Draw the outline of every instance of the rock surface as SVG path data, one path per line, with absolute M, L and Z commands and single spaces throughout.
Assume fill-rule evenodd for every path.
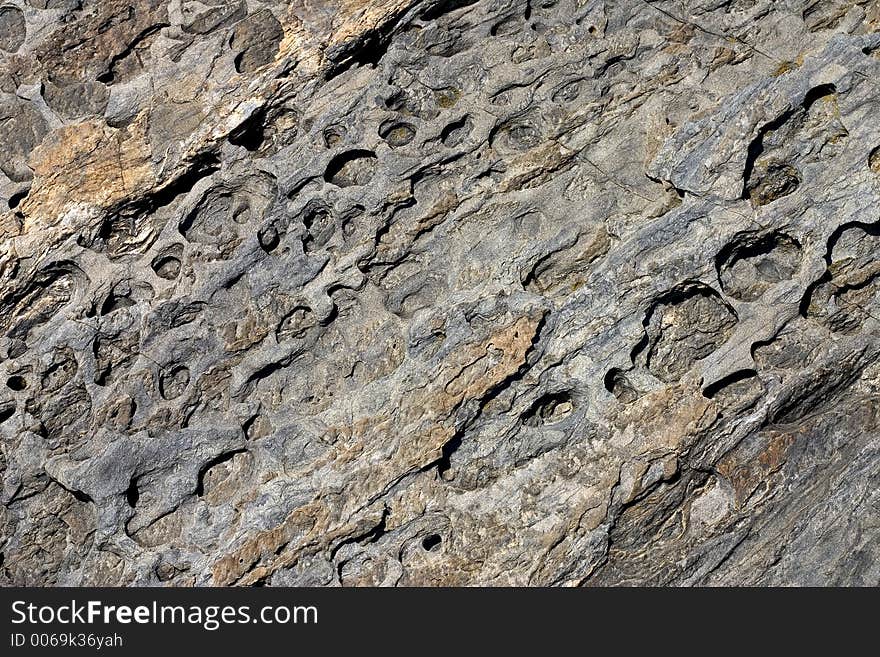
M 0 7 L 0 353 L 4 390 L 0 394 L 0 583 L 22 585 L 751 585 L 880 583 L 880 77 L 880 10 L 876 2 L 845 0 L 422 0 L 11 0 Z

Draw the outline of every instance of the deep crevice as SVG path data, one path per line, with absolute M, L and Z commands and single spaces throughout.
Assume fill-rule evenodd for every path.
M 325 74 L 325 80 L 329 82 L 350 69 L 368 65 L 375 69 L 386 54 L 396 27 L 400 18 L 399 14 L 391 17 L 386 23 L 364 33 L 351 43 L 343 45 L 327 54 L 332 63 Z
M 728 375 L 704 388 L 702 392 L 703 396 L 709 399 L 713 399 L 720 391 L 729 386 L 734 384 L 757 376 L 757 372 L 752 369 L 743 369 Z
M 113 56 L 108 64 L 106 71 L 97 77 L 96 81 L 109 85 L 115 82 L 115 76 L 114 69 L 117 63 L 123 60 L 134 51 L 136 47 L 149 37 L 158 32 L 162 29 L 171 25 L 167 23 L 160 23 L 148 27 L 139 34 L 127 45 L 123 51 Z
M 228 140 L 231 144 L 243 147 L 250 152 L 258 151 L 265 139 L 265 132 L 267 116 L 267 111 L 266 107 L 262 107 L 254 112 L 229 134 Z
M 423 10 L 419 17 L 423 21 L 433 21 L 449 13 L 476 3 L 477 0 L 440 0 Z
M 138 477 L 134 476 L 130 479 L 130 482 L 125 494 L 128 505 L 132 508 L 135 508 L 139 500 L 140 496 L 138 485 Z
M 810 89 L 799 106 L 787 110 L 760 128 L 756 137 L 749 143 L 743 175 L 743 186 L 741 198 L 746 200 L 750 199 L 750 181 L 756 161 L 764 153 L 764 139 L 767 134 L 779 129 L 798 113 L 808 111 L 817 100 L 830 94 L 836 93 L 836 87 L 832 84 L 825 84 Z
M 441 479 L 451 468 L 451 457 L 458 449 L 462 445 L 464 433 L 464 430 L 459 430 L 441 447 L 441 457 L 424 468 L 426 471 L 436 467 Z
M 16 407 L 14 404 L 5 409 L 0 410 L 0 424 L 4 423 L 14 415 L 16 411 Z
M 347 545 L 355 543 L 362 544 L 374 543 L 386 534 L 387 520 L 392 510 L 386 505 L 383 508 L 381 517 L 376 525 L 372 527 L 364 533 L 351 537 L 345 539 L 332 548 L 329 556 L 332 561 L 341 548 Z

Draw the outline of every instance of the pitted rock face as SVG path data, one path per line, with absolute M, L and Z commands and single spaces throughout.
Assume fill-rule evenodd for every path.
M 361 0 L 357 2 L 12 0 L 0 7 L 0 382 L 0 583 L 23 585 L 338 585 L 877 584 L 880 580 L 877 516 L 880 506 L 880 284 L 880 127 L 880 11 L 869 1 L 673 3 L 636 0 Z

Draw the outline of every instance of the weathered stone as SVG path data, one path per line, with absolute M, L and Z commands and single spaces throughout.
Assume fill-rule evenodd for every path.
M 24 585 L 544 585 L 879 584 L 880 488 L 880 215 L 880 14 L 873 1 L 733 1 L 702 3 L 584 0 L 355 0 L 320 2 L 18 0 L 0 7 L 0 382 L 0 583 Z

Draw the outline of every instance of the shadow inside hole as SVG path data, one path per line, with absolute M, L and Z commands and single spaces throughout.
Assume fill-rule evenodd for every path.
M 434 551 L 440 546 L 442 542 L 442 538 L 437 534 L 432 534 L 422 539 L 422 546 L 425 551 Z
M 554 424 L 560 422 L 569 416 L 575 409 L 574 401 L 570 393 L 566 391 L 550 393 L 539 398 L 522 417 L 523 425 L 531 427 L 536 427 L 548 424 Z
M 137 479 L 136 477 L 131 477 L 129 486 L 126 491 L 126 499 L 128 504 L 131 508 L 135 508 L 139 500 L 140 496 Z
M 26 380 L 22 376 L 18 375 L 12 375 L 7 380 L 7 387 L 15 391 L 20 391 L 24 390 L 27 386 Z

